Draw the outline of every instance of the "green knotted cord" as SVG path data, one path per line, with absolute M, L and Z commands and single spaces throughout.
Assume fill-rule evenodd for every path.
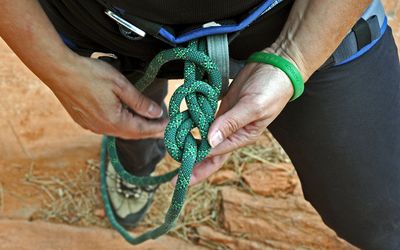
M 204 159 L 208 154 L 211 148 L 207 140 L 207 136 L 210 125 L 213 122 L 222 85 L 221 75 L 216 64 L 207 56 L 205 40 L 190 42 L 187 48 L 175 48 L 160 52 L 150 63 L 143 77 L 135 85 L 141 92 L 154 81 L 160 69 L 165 63 L 175 60 L 185 60 L 184 75 L 184 83 L 174 93 L 170 101 L 169 110 L 169 122 L 166 129 L 164 140 L 167 151 L 176 161 L 181 162 L 181 166 L 177 169 L 161 176 L 136 177 L 125 171 L 118 158 L 116 147 L 115 138 L 105 136 L 102 143 L 100 165 L 101 191 L 106 213 L 113 227 L 131 244 L 138 244 L 149 239 L 154 239 L 166 233 L 175 225 L 184 203 L 194 165 Z M 106 167 L 108 157 L 120 177 L 127 182 L 139 186 L 161 184 L 170 181 L 177 173 L 178 176 L 170 207 L 166 213 L 164 223 L 158 227 L 135 237 L 125 230 L 117 221 L 112 209 L 108 194 L 106 180 Z M 190 132 L 196 127 L 200 130 L 201 140 L 196 140 Z M 189 109 L 180 113 L 180 105 L 184 99 Z

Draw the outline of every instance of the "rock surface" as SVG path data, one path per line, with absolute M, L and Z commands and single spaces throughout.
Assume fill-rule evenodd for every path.
M 216 185 L 220 185 L 225 184 L 232 182 L 238 181 L 239 179 L 239 177 L 237 173 L 236 173 L 232 170 L 220 170 L 214 174 L 208 179 L 209 183 Z
M 322 248 L 335 249 L 351 249 L 351 246 L 337 237 L 334 232 L 325 226 L 318 215 L 308 202 L 304 201 L 303 197 L 295 196 L 290 196 L 286 198 L 282 198 L 264 197 L 245 193 L 231 187 L 225 187 L 220 190 L 222 204 L 221 219 L 225 229 L 232 235 L 242 235 L 246 239 L 257 242 L 261 245 L 275 249 L 292 249 L 299 247 L 309 249 L 318 249 Z
M 33 222 L 26 221 L 33 213 L 39 209 L 45 196 L 44 192 L 26 184 L 24 180 L 27 173 L 32 170 L 50 176 L 67 171 L 74 172 L 78 171 L 87 159 L 97 159 L 100 137 L 82 129 L 74 123 L 51 92 L 24 66 L 4 43 L 0 39 L 0 90 L 2 94 L 0 101 L 0 249 L 42 250 L 53 249 L 118 249 L 177 249 L 205 249 L 168 236 L 144 244 L 134 248 L 128 244 L 114 231 L 100 228 L 80 228 L 37 221 Z M 248 250 L 269 249 L 355 249 L 352 246 L 337 237 L 334 232 L 327 228 L 311 206 L 302 198 L 300 185 L 291 165 L 283 165 L 278 167 L 256 164 L 245 166 L 241 177 L 232 171 L 222 171 L 214 176 L 209 182 L 218 185 L 220 198 L 219 228 L 202 225 L 196 229 L 200 236 L 198 243 L 207 246 L 223 246 L 229 249 Z M 395 37 L 399 42 L 400 34 L 400 2 L 396 0 L 383 0 Z M 241 179 L 249 188 L 249 193 L 229 184 Z M 104 217 L 104 211 L 97 210 L 96 216 Z
M 43 173 L 49 176 L 64 172 L 76 172 L 84 166 L 87 159 L 98 159 L 100 136 L 82 129 L 79 125 L 75 124 L 49 89 L 26 68 L 4 42 L 0 39 L 0 91 L 1 95 L 0 102 L 0 187 L 3 191 L 0 195 L 0 216 L 25 219 L 29 218 L 40 206 L 45 196 L 42 191 L 26 184 L 24 180 L 27 174 L 32 171 L 36 173 Z
M 178 250 L 185 250 L 189 249 L 198 250 L 206 249 L 199 246 L 194 246 L 175 238 L 167 236 L 160 237 L 159 239 L 149 241 L 137 246 L 133 246 L 123 240 L 115 231 L 97 228 L 80 228 L 57 224 L 53 224 L 44 222 L 32 222 L 13 220 L 0 220 L 0 249 L 8 250 L 12 249 L 25 250 L 75 250 L 79 249 L 86 250 L 90 249 L 103 250 L 128 250 L 132 249 L 143 250 L 167 250 L 171 249 Z
M 346 242 L 337 237 L 335 233 L 324 224 L 320 217 L 309 203 L 303 197 L 299 181 L 292 165 L 286 164 L 269 165 L 255 163 L 257 164 L 247 164 L 244 168 L 242 175 L 243 179 L 250 189 L 247 193 L 232 185 L 226 185 L 219 188 L 220 204 L 219 222 L 222 228 L 216 229 L 205 226 L 200 227 L 196 230 L 200 236 L 200 244 L 206 245 L 211 243 L 226 246 L 230 249 L 294 249 L 298 248 L 305 249 L 357 249 Z
M 249 240 L 239 236 L 231 236 L 219 231 L 217 231 L 207 226 L 200 226 L 197 230 L 201 237 L 199 244 L 206 244 L 212 242 L 217 244 L 222 245 L 230 249 L 251 250 L 267 249 L 271 249 L 264 244 L 257 241 Z
M 294 193 L 297 187 L 299 187 L 298 182 L 298 178 L 294 169 L 292 165 L 288 164 L 266 165 L 268 164 L 255 163 L 257 164 L 247 164 L 244 169 L 242 176 L 246 184 L 248 184 L 254 193 L 265 196 L 280 197 L 286 197 L 286 196 Z

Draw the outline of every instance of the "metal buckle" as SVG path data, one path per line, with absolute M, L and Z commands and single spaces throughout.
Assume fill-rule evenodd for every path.
M 141 37 L 145 37 L 146 33 L 142 30 L 121 17 L 110 10 L 106 10 L 105 13 L 108 16 L 120 25 L 133 32 L 139 36 Z
M 115 59 L 119 59 L 118 58 L 115 54 L 111 53 L 95 52 L 93 52 L 90 57 L 90 58 L 94 59 L 98 59 L 104 57 Z

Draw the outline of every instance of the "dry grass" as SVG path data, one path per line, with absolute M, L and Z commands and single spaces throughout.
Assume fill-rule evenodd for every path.
M 106 226 L 107 222 L 100 220 L 96 215 L 96 210 L 102 207 L 99 185 L 99 173 L 98 168 L 94 161 L 88 161 L 85 167 L 78 172 L 71 175 L 65 172 L 60 176 L 50 176 L 50 177 L 35 175 L 33 170 L 26 175 L 25 181 L 29 184 L 33 185 L 42 191 L 47 196 L 44 200 L 42 209 L 33 216 L 33 219 L 44 219 L 50 221 L 85 226 L 93 225 L 100 226 Z
M 110 227 L 109 223 L 98 213 L 102 206 L 99 189 L 99 170 L 97 161 L 90 160 L 84 169 L 72 176 L 65 173 L 61 176 L 46 177 L 34 175 L 32 172 L 27 175 L 26 180 L 29 184 L 34 185 L 47 195 L 42 209 L 35 215 L 34 219 L 41 219 L 82 226 L 93 225 L 105 227 Z M 196 232 L 196 227 L 200 225 L 207 225 L 213 228 L 219 228 L 218 218 L 219 210 L 217 198 L 218 187 L 211 185 L 206 181 L 189 189 L 184 209 L 175 228 L 169 234 L 189 242 L 195 242 L 199 237 Z M 258 162 L 272 164 L 276 163 L 289 162 L 288 158 L 277 142 L 266 132 L 258 142 L 234 152 L 223 168 L 234 170 L 240 177 L 243 167 L 247 163 Z M 170 204 L 173 188 L 169 183 L 160 187 L 154 199 L 154 203 L 138 230 L 144 230 L 158 226 L 163 222 L 166 211 Z M 178 167 L 180 165 L 167 156 L 159 165 L 157 169 L 158 174 Z M 232 184 L 246 189 L 246 185 L 242 182 Z M 213 243 L 212 249 L 221 249 Z

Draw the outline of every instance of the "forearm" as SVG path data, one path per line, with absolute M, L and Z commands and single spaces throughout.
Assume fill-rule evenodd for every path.
M 271 47 L 266 49 L 267 50 L 290 59 L 296 64 L 303 76 L 305 81 L 325 62 L 334 51 L 371 2 L 371 0 L 344 0 L 340 1 L 330 0 L 296 0 L 293 6 L 287 22 L 279 37 Z
M 39 78 L 47 84 L 51 85 L 55 83 L 54 78 L 63 76 L 68 71 L 72 61 L 76 55 L 65 46 L 37 0 L 3 0 L 0 10 L 0 35 L 9 46 L 32 72 L 36 74 Z M 57 88 L 57 86 L 48 86 L 52 88 Z

